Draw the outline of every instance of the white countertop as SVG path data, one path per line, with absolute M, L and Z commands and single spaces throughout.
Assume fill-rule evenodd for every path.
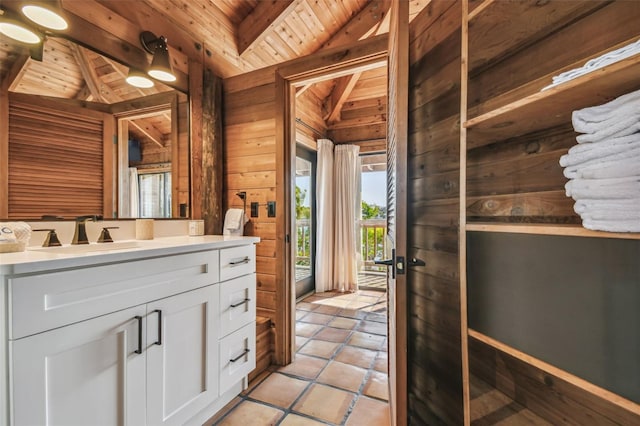
M 115 263 L 147 258 L 199 251 L 217 249 L 259 243 L 260 237 L 223 236 L 219 235 L 207 235 L 205 236 L 180 236 L 157 238 L 150 240 L 135 240 L 117 241 L 113 243 L 93 243 L 87 246 L 71 246 L 65 245 L 61 247 L 43 248 L 29 247 L 26 251 L 11 253 L 0 253 L 0 275 L 30 273 L 51 270 L 81 267 L 109 263 Z

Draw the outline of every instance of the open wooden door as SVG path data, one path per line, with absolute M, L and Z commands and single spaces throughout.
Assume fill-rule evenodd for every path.
M 388 58 L 388 84 L 387 181 L 387 219 L 388 247 L 393 247 L 388 277 L 388 334 L 389 376 L 391 415 L 391 425 L 407 425 L 407 316 L 405 263 L 407 220 L 407 148 L 408 126 L 408 68 L 409 64 L 408 37 L 409 2 L 395 0 L 391 5 Z

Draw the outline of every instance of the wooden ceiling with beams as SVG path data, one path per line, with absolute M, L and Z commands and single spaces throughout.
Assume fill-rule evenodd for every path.
M 189 60 L 198 60 L 204 63 L 223 79 L 311 54 L 322 49 L 347 45 L 388 31 L 388 12 L 391 0 L 107 0 L 61 0 L 60 4 L 73 25 L 79 19 L 115 38 L 121 44 L 140 48 L 139 33 L 148 30 L 167 38 L 174 69 L 186 74 Z M 11 89 L 27 93 L 42 93 L 41 86 L 60 80 L 56 96 L 112 103 L 153 93 L 153 90 L 132 88 L 122 81 L 129 68 L 86 49 L 50 36 L 45 44 L 44 59 L 41 63 L 27 58 L 26 49 L 0 35 L 0 77 L 16 77 Z M 321 103 L 325 130 L 331 136 L 354 124 L 383 124 L 386 116 L 386 67 L 299 88 L 300 96 L 307 92 Z M 418 14 L 431 0 L 410 0 L 410 20 Z M 21 0 L 4 0 L 2 6 L 18 11 Z M 61 75 L 51 71 L 50 63 L 66 66 Z M 362 117 L 362 105 L 370 107 L 371 116 Z M 96 34 L 94 46 L 98 49 L 106 48 Z

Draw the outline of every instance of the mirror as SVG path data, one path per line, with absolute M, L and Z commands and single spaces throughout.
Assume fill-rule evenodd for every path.
M 30 58 L 30 50 L 0 34 L 0 52 L 3 101 L 8 100 L 8 108 L 0 108 L 1 114 L 8 114 L 8 188 L 4 198 L 8 200 L 6 219 L 37 219 L 47 214 L 67 219 L 86 214 L 101 214 L 106 218 L 160 217 L 169 218 L 187 217 L 189 210 L 189 159 L 188 96 L 156 81 L 153 88 L 136 88 L 125 82 L 128 67 L 63 38 L 49 37 L 44 41 L 41 62 Z

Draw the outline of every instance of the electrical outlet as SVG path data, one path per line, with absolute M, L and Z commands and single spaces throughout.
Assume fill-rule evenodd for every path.
M 259 215 L 259 203 L 257 202 L 251 202 L 251 217 L 258 217 Z
M 268 201 L 267 204 L 267 216 L 270 217 L 276 217 L 276 202 L 274 201 Z

